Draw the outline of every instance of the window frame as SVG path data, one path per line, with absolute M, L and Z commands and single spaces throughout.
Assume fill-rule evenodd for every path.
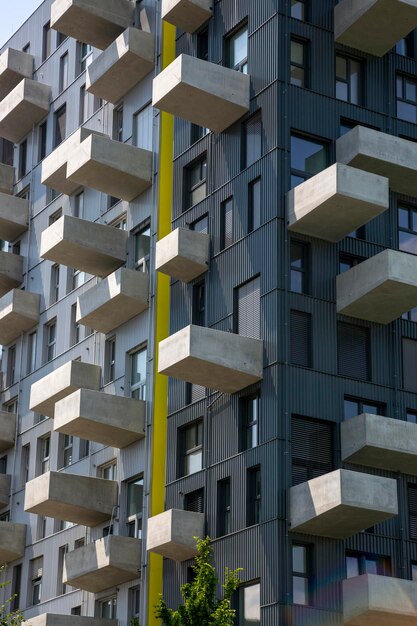
M 179 453 L 178 474 L 178 478 L 192 475 L 197 473 L 204 468 L 204 422 L 202 417 L 201 417 L 179 428 Z M 194 445 L 188 448 L 187 447 L 187 436 L 189 432 L 194 430 Z M 198 467 L 190 471 L 192 466 L 189 460 L 191 458 L 199 458 Z
M 363 71 L 364 63 L 362 59 L 357 58 L 337 52 L 336 51 L 335 58 L 335 98 L 338 100 L 359 106 L 363 104 L 363 88 L 364 82 Z M 358 73 L 357 96 L 355 99 L 354 95 L 354 91 L 352 87 L 352 76 L 354 75 L 354 71 L 352 71 L 352 64 L 354 63 L 358 65 Z M 344 61 L 346 65 L 346 79 L 337 74 L 337 62 L 339 58 Z M 346 85 L 347 91 L 347 97 L 344 98 L 337 95 L 337 90 L 338 84 L 342 84 Z

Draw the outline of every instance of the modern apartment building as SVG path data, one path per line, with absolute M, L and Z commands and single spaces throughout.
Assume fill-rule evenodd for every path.
M 352 0 L 46 0 L 0 51 L 0 332 L 3 377 L 0 434 L 0 562 L 5 562 L 15 602 L 31 626 L 129 626 L 132 618 L 147 626 L 159 623 L 152 613 L 160 591 L 174 608 L 180 600 L 180 585 L 191 578 L 196 536 L 212 537 L 216 569 L 243 567 L 236 603 L 238 626 L 315 626 L 412 625 L 417 619 L 417 41 L 417 0 Z

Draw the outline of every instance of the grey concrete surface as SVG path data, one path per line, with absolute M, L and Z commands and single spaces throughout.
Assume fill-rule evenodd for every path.
M 196 278 L 208 270 L 210 243 L 210 235 L 183 228 L 178 228 L 156 243 L 155 269 L 161 272 L 184 282 L 189 282 Z

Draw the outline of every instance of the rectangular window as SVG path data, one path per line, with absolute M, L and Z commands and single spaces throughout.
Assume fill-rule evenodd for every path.
M 351 578 L 366 574 L 372 574 L 382 576 L 391 576 L 391 562 L 389 557 L 382 556 L 371 554 L 346 551 L 346 578 Z
M 133 131 L 134 141 L 134 145 L 145 150 L 152 151 L 153 145 L 152 146 L 153 126 L 153 108 L 151 104 L 149 104 L 134 115 L 134 126 Z
M 291 187 L 294 187 L 326 168 L 328 164 L 328 146 L 327 142 L 317 139 L 300 136 L 296 134 L 291 134 Z
M 146 400 L 146 376 L 147 354 L 147 349 L 143 348 L 130 354 L 131 378 L 130 387 L 131 397 L 140 400 Z
M 247 510 L 246 521 L 248 527 L 259 523 L 261 518 L 261 470 L 259 466 L 247 469 Z
M 88 117 L 88 101 L 89 95 L 86 90 L 86 86 L 85 84 L 80 87 L 79 106 L 79 124 L 81 125 L 85 122 Z
M 228 65 L 231 68 L 246 74 L 248 73 L 248 28 L 246 23 L 243 27 L 236 31 L 227 39 Z
M 204 488 L 199 489 L 185 494 L 184 499 L 184 510 L 199 513 L 204 513 Z
M 75 196 L 74 201 L 74 216 L 79 218 L 82 219 L 84 218 L 84 192 L 81 192 Z
M 229 534 L 231 530 L 231 504 L 230 481 L 230 477 L 217 482 L 217 536 L 220 537 Z
M 291 0 L 291 17 L 296 18 L 294 19 L 305 20 L 306 18 L 306 0 Z
M 78 50 L 80 69 L 80 73 L 84 71 L 91 63 L 93 59 L 92 60 L 93 50 L 91 44 L 84 43 L 78 42 Z
M 48 224 L 51 225 L 57 221 L 62 217 L 62 208 L 59 209 L 49 216 Z
M 306 367 L 312 367 L 312 334 L 311 329 L 312 325 L 311 314 L 291 309 L 290 316 L 290 336 L 291 364 Z
M 309 562 L 309 549 L 306 545 L 293 544 L 292 549 L 292 574 L 293 604 L 302 605 L 308 605 L 310 598 Z
M 46 58 L 50 56 L 51 52 L 51 33 L 50 22 L 48 21 L 43 27 L 42 53 L 42 62 L 46 60 Z
M 255 583 L 242 586 L 239 587 L 238 592 L 239 601 L 238 612 L 238 622 L 239 626 L 260 626 L 261 622 L 260 599 L 260 583 Z
M 116 619 L 117 609 L 117 598 L 113 597 L 103 600 L 99 601 L 99 617 L 107 619 Z
M 415 58 L 414 47 L 414 32 L 411 32 L 410 34 L 403 38 L 396 44 L 395 49 L 396 54 L 398 54 L 402 56 L 406 56 L 410 58 Z
M 361 258 L 343 254 L 341 254 L 339 258 L 339 273 L 343 273 L 354 267 L 363 261 L 363 259 Z
M 262 123 L 261 112 L 258 112 L 245 122 L 244 127 L 244 146 L 245 150 L 244 161 L 244 167 L 248 167 L 260 159 L 262 155 Z
M 144 479 L 142 477 L 132 480 L 127 483 L 127 518 L 128 536 L 131 537 L 142 538 L 142 532 L 143 502 L 143 497 Z
M 38 439 L 38 464 L 39 474 L 37 475 L 42 475 L 50 470 L 50 435 L 43 437 Z
M 58 31 L 57 30 L 56 41 L 56 46 L 59 47 L 68 37 L 69 36 L 65 34 Z
M 259 444 L 259 408 L 260 398 L 258 394 L 250 396 L 241 398 L 239 404 L 240 404 L 241 424 L 241 449 L 242 451 L 254 448 Z
M 5 456 L 0 457 L 0 474 L 7 474 L 7 455 L 3 455 Z
M 74 290 L 83 285 L 86 280 L 86 273 L 82 271 L 74 269 L 72 272 L 72 281 L 71 290 Z
M 258 276 L 235 289 L 235 331 L 240 335 L 257 339 L 261 338 L 261 290 L 260 277 Z
M 60 59 L 59 76 L 59 88 L 61 92 L 68 87 L 68 73 L 69 69 L 68 60 L 68 53 L 63 54 Z
M 70 340 L 70 345 L 73 346 L 80 342 L 80 325 L 76 322 L 77 312 L 77 305 L 75 302 L 71 307 L 71 317 Z
M 208 61 L 208 53 L 209 43 L 208 28 L 203 29 L 205 30 L 200 31 L 197 35 L 197 58 L 203 60 Z
M 59 547 L 58 560 L 58 564 L 57 587 L 57 593 L 56 591 L 57 596 L 67 593 L 68 589 L 67 585 L 62 582 L 64 567 L 65 556 L 68 552 L 68 544 Z
M 399 249 L 413 254 L 417 254 L 417 209 L 401 205 L 398 208 L 398 218 L 399 240 Z
M 90 441 L 85 439 L 80 439 L 79 442 L 79 460 L 80 460 L 88 456 L 89 456 L 90 450 Z
M 26 444 L 28 445 L 22 446 L 21 467 L 21 487 L 24 488 L 26 483 L 29 481 L 30 459 L 30 444 Z
M 129 616 L 133 619 L 139 619 L 140 607 L 140 586 L 136 586 L 128 589 L 128 594 L 129 612 Z
M 11 603 L 11 611 L 17 611 L 22 604 L 20 601 L 22 574 L 22 564 L 13 567 L 12 584 L 12 595 L 13 599 Z
M 348 102 L 355 104 L 361 104 L 361 85 L 362 81 L 361 74 L 361 62 L 352 58 L 340 55 L 336 55 L 336 98 Z
M 63 105 L 54 115 L 54 148 L 61 144 L 65 138 L 66 134 L 66 105 Z
M 417 485 L 413 484 L 408 484 L 408 489 L 407 493 L 408 497 L 409 528 L 409 539 L 415 541 L 417 540 Z
M 251 232 L 256 229 L 260 227 L 261 223 L 261 179 L 259 178 L 249 183 L 248 192 L 248 232 Z
M 42 161 L 46 157 L 47 147 L 47 120 L 39 126 L 38 135 L 38 162 Z
M 370 357 L 370 332 L 368 328 L 355 325 L 343 322 L 338 322 L 338 373 L 343 376 L 365 380 L 370 380 L 371 376 Z
M 24 177 L 26 175 L 27 171 L 27 140 L 25 140 L 20 144 L 19 149 L 19 179 Z
M 42 590 L 43 562 L 43 556 L 33 559 L 29 562 L 30 588 L 30 594 L 29 596 L 30 600 L 30 604 L 33 606 L 37 605 L 41 602 Z
M 292 479 L 292 484 L 297 485 L 330 472 L 333 470 L 333 437 L 334 427 L 333 423 L 297 416 L 292 416 L 291 421 Z
M 199 218 L 190 224 L 190 230 L 201 233 L 208 234 L 208 217 L 209 216 L 205 215 L 200 218 Z
M 376 403 L 370 401 L 354 398 L 344 397 L 344 420 L 346 420 L 361 414 L 365 413 L 377 415 L 384 415 L 384 409 L 383 405 Z
M 9 347 L 7 354 L 7 368 L 6 381 L 6 385 L 9 386 L 13 385 L 15 381 L 16 363 L 16 345 Z
M 221 204 L 221 218 L 220 241 L 220 249 L 222 250 L 226 248 L 232 244 L 234 240 L 233 221 L 233 198 L 229 198 Z
M 122 143 L 123 139 L 123 104 L 114 109 L 113 114 L 113 139 Z
M 205 326 L 205 280 L 193 285 L 193 301 L 192 318 L 192 322 L 194 325 Z
M 52 305 L 58 301 L 59 297 L 59 288 L 60 268 L 59 264 L 55 264 L 51 266 L 50 285 L 50 297 L 49 304 Z
M 60 444 L 61 468 L 66 467 L 72 464 L 73 460 L 73 436 L 65 434 L 60 434 Z
M 307 293 L 307 275 L 308 245 L 297 241 L 291 241 L 290 250 L 290 290 L 297 293 Z
M 104 373 L 105 379 L 105 384 L 115 380 L 115 369 L 116 347 L 116 337 L 112 337 L 105 341 L 105 369 Z
M 133 232 L 134 256 L 135 269 L 139 271 L 149 272 L 150 254 L 150 247 L 151 233 L 149 224 Z
M 199 471 L 202 469 L 203 455 L 203 420 L 199 420 L 191 424 L 180 429 L 180 470 L 179 472 L 180 476 L 190 475 Z
M 397 105 L 397 117 L 408 122 L 417 123 L 417 79 L 402 75 L 397 75 L 396 85 Z
M 307 54 L 307 43 L 296 39 L 291 39 L 291 59 L 290 78 L 291 84 L 301 87 L 306 87 Z
M 55 358 L 56 354 L 56 319 L 55 319 L 44 325 L 45 347 L 45 362 L 49 362 Z
M 207 194 L 207 187 L 206 183 L 207 175 L 207 161 L 205 157 L 185 168 L 185 203 L 184 208 L 187 209 L 203 200 Z
M 11 142 L 5 139 L 1 139 L 1 162 L 7 165 L 13 166 L 14 156 L 14 143 Z

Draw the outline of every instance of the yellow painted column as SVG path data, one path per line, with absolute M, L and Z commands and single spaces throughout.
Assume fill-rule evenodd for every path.
M 169 335 L 169 317 L 170 277 L 157 272 L 155 286 L 155 362 L 153 400 L 153 413 L 151 459 L 150 506 L 149 515 L 154 516 L 164 511 L 165 476 L 166 470 L 167 412 L 168 377 L 158 374 L 158 344 Z M 172 190 L 173 172 L 173 135 L 174 117 L 161 111 L 160 118 L 160 136 L 158 176 L 159 180 L 158 203 L 158 226 L 157 239 L 159 240 L 168 234 L 171 230 Z M 148 619 L 147 626 L 160 625 L 160 620 L 154 617 L 154 607 L 162 590 L 163 570 L 163 557 L 149 552 L 148 559 Z M 162 21 L 162 70 L 175 59 L 175 27 Z

